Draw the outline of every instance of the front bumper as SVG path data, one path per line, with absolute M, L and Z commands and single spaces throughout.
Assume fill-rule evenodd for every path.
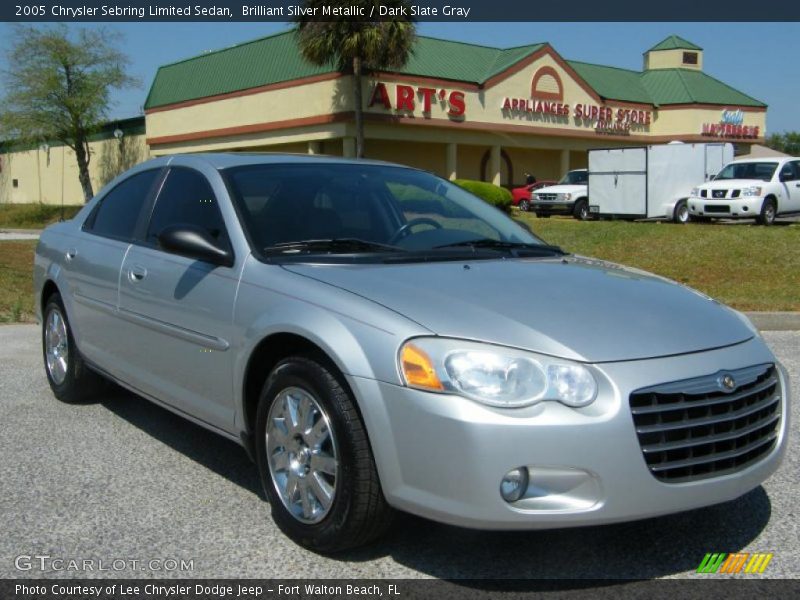
M 781 413 L 778 438 L 772 450 L 757 462 L 735 473 L 687 483 L 665 483 L 655 478 L 647 467 L 635 432 L 628 399 L 631 392 L 644 387 L 767 362 L 776 361 L 760 337 L 735 346 L 703 353 L 648 360 L 594 365 L 601 387 L 596 402 L 579 410 L 549 401 L 523 409 L 493 409 L 460 397 L 423 392 L 388 383 L 354 377 L 348 378 L 361 405 L 387 502 L 402 510 L 451 524 L 482 529 L 538 529 L 620 522 L 678 512 L 734 499 L 756 487 L 777 469 L 785 452 L 789 418 L 788 377 L 780 365 Z M 532 497 L 509 505 L 499 494 L 500 482 L 505 473 L 522 465 L 530 468 Z
M 727 198 L 714 199 L 708 198 L 694 197 L 690 197 L 688 201 L 689 211 L 691 215 L 713 218 L 755 218 L 760 214 L 761 208 L 764 198 L 760 197 L 750 196 L 751 197 Z
M 543 214 L 562 215 L 571 215 L 574 208 L 574 202 L 549 202 L 535 201 L 535 200 L 531 202 L 530 211 Z

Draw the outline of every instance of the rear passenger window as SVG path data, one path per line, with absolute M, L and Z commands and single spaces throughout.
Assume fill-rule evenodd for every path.
M 147 242 L 153 245 L 158 245 L 157 237 L 166 227 L 174 225 L 192 225 L 203 229 L 224 246 L 228 246 L 228 237 L 222 216 L 216 198 L 208 181 L 201 173 L 187 168 L 172 168 L 169 173 L 155 204 L 147 232 Z
M 127 241 L 132 238 L 143 205 L 147 199 L 160 172 L 159 168 L 139 173 L 127 179 L 118 185 L 105 196 L 87 221 L 85 228 L 95 234 Z

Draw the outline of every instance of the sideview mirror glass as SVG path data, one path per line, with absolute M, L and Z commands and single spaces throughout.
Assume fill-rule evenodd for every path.
M 233 265 L 233 254 L 225 248 L 206 231 L 199 227 L 187 224 L 169 226 L 160 232 L 157 237 L 160 245 L 163 249 L 169 252 L 213 264 L 229 267 Z

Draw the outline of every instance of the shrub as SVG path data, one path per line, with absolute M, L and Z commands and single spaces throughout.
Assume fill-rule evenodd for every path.
M 510 212 L 512 204 L 512 195 L 510 191 L 499 186 L 490 183 L 472 180 L 456 179 L 453 183 L 461 187 L 501 210 L 505 212 Z

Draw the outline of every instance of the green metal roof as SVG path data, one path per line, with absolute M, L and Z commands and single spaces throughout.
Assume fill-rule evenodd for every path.
M 641 79 L 644 87 L 656 103 L 662 105 L 688 103 L 725 104 L 759 107 L 766 107 L 764 103 L 749 96 L 700 71 L 689 69 L 674 68 L 650 70 L 641 74 Z
M 300 55 L 294 30 L 283 32 L 160 67 L 154 79 L 145 104 L 146 109 L 317 75 L 335 72 L 335 65 L 315 66 L 305 61 Z M 657 105 L 694 102 L 701 103 L 760 106 L 764 104 L 699 71 L 680 69 L 662 69 L 642 72 L 575 61 L 567 62 L 599 96 L 608 99 Z M 419 36 L 410 59 L 401 72 L 405 74 L 481 84 L 546 46 L 542 43 L 503 49 Z M 700 49 L 676 36 L 671 36 L 652 49 L 663 49 L 665 44 L 689 44 L 692 49 Z
M 659 43 L 652 47 L 649 51 L 684 49 L 702 51 L 702 48 L 685 39 L 675 35 L 671 35 Z
M 653 99 L 643 85 L 640 72 L 624 69 L 574 61 L 567 61 L 570 66 L 584 79 L 597 94 L 604 98 L 653 104 Z

